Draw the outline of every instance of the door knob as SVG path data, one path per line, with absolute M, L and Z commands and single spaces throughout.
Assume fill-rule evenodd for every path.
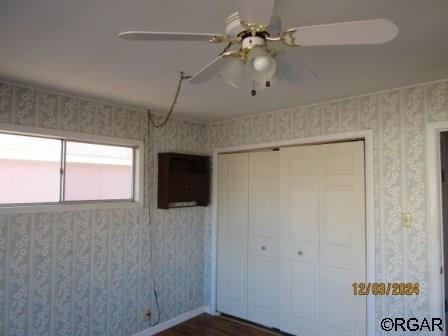
M 304 255 L 303 254 L 303 252 L 302 251 L 298 251 L 298 253 L 296 253 L 300 256 Z
M 261 248 L 262 250 L 266 250 L 266 246 L 262 246 Z

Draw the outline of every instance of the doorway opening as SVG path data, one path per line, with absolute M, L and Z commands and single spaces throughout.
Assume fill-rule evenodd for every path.
M 442 223 L 442 230 L 443 234 L 442 239 L 443 261 L 443 269 L 440 270 L 442 274 L 446 273 L 443 271 L 448 269 L 448 175 L 448 131 L 440 132 L 440 155 L 441 171 L 440 178 L 441 188 L 442 208 L 442 212 L 441 210 L 443 220 Z M 448 283 L 448 278 L 445 274 L 444 279 L 444 291 L 445 295 L 444 300 L 444 309 L 445 321 L 448 321 L 447 305 Z

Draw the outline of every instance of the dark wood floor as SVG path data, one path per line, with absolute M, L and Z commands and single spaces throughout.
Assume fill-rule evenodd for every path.
M 232 319 L 225 317 L 203 314 L 201 315 L 165 331 L 157 334 L 159 336 L 233 336 L 275 336 L 280 334 L 261 328 Z

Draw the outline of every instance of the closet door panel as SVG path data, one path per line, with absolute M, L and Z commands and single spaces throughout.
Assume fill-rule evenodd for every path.
M 319 148 L 321 165 L 320 204 L 321 209 L 320 236 L 320 323 L 322 336 L 351 336 L 364 335 L 366 330 L 366 301 L 364 296 L 353 296 L 351 284 L 355 282 L 366 282 L 365 214 L 364 169 L 364 145 L 362 141 L 352 142 L 323 145 Z
M 266 257 L 249 255 L 248 260 L 248 275 L 249 279 L 248 284 L 248 318 L 252 321 L 270 327 L 276 326 L 275 318 L 276 312 L 274 309 L 276 307 L 277 297 L 275 293 L 277 282 L 276 262 L 273 257 Z
M 278 255 L 278 227 L 277 227 L 279 211 L 278 210 L 278 186 L 272 185 L 258 185 L 263 183 L 251 177 L 250 202 L 249 243 L 249 254 L 255 255 L 270 256 Z
M 219 186 L 218 195 L 218 295 L 218 311 L 243 318 L 247 318 L 247 251 L 248 229 L 248 184 L 249 180 L 248 171 L 248 154 L 220 155 L 218 165 L 219 174 L 218 179 Z
M 322 317 L 321 331 L 321 335 L 337 336 L 354 335 L 364 335 L 365 331 L 360 334 L 354 334 L 353 331 L 354 318 L 355 314 L 354 308 L 356 307 L 354 302 L 356 298 L 354 297 L 351 285 L 352 281 L 352 275 L 350 271 L 345 271 L 341 269 L 326 267 L 321 271 L 321 286 L 322 296 L 321 305 L 326 304 L 322 308 Z
M 227 199 L 223 200 L 227 206 L 226 214 L 222 214 L 226 224 L 223 233 L 226 244 L 226 248 L 231 248 L 239 250 L 243 253 L 245 253 L 245 247 L 247 244 L 247 225 L 248 217 L 247 198 L 248 196 L 247 189 L 240 186 L 233 186 L 231 185 L 226 188 L 226 192 L 224 196 Z
M 287 243 L 284 247 L 287 249 L 286 254 L 289 258 L 297 259 L 298 262 L 307 262 L 316 263 L 316 238 L 317 232 L 316 228 L 317 218 L 317 210 L 316 206 L 317 196 L 317 186 L 310 185 L 306 185 L 305 182 L 301 182 L 297 181 L 289 181 L 293 185 L 288 186 L 287 196 L 288 202 L 287 207 L 286 236 Z
M 250 179 L 249 186 L 249 241 L 248 264 L 248 316 L 250 320 L 270 327 L 278 327 L 278 277 L 279 219 L 279 183 L 278 152 L 271 151 L 269 152 L 258 152 L 249 154 Z
M 280 276 L 281 280 L 280 329 L 292 334 L 303 336 L 309 336 L 318 335 L 318 281 L 319 277 L 318 270 L 318 182 L 318 156 L 314 147 L 291 147 L 281 149 L 280 153 L 281 175 L 281 232 L 280 265 L 281 269 Z
M 245 298 L 246 274 L 245 276 L 247 259 L 246 256 L 240 253 L 236 252 L 223 252 L 223 262 L 224 272 L 226 276 L 227 281 L 224 282 L 224 289 L 225 297 L 229 307 L 231 307 L 234 305 L 244 305 Z
M 292 285 L 288 303 L 293 314 L 298 317 L 306 321 L 315 319 L 315 310 L 317 302 L 316 291 L 316 286 L 313 280 L 315 271 L 313 266 L 309 264 L 296 262 L 290 270 L 290 277 Z

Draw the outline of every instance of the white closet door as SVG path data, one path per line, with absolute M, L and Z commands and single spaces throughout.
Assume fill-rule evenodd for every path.
M 352 283 L 366 281 L 364 146 L 362 141 L 343 143 L 282 148 L 279 152 L 263 152 L 220 155 L 218 165 L 218 311 L 246 319 L 268 326 L 278 327 L 284 331 L 299 336 L 361 336 L 366 334 L 366 298 L 352 295 Z
M 320 312 L 319 324 L 321 336 L 355 336 L 366 335 L 366 297 L 353 295 L 351 283 L 366 281 L 366 256 L 365 207 L 364 146 L 363 141 L 331 144 L 319 146 L 320 160 L 320 206 L 321 210 L 320 233 Z
M 248 153 L 219 155 L 218 218 L 218 294 L 217 307 L 219 311 L 225 313 L 247 319 L 247 252 L 248 230 L 248 192 L 249 188 L 248 159 Z
M 279 255 L 279 178 L 278 151 L 271 151 L 267 152 L 257 152 L 249 154 L 249 236 L 248 263 L 248 320 L 270 327 L 278 327 L 279 281 L 279 265 L 278 261 Z
M 363 141 L 332 144 L 287 148 L 281 149 L 281 207 L 282 223 L 281 246 L 281 308 L 280 329 L 293 334 L 303 336 L 357 336 L 366 334 L 366 298 L 353 296 L 352 283 L 366 281 L 365 210 L 364 173 L 364 158 Z
M 301 336 L 311 336 L 318 335 L 318 319 L 319 315 L 318 306 L 318 286 L 319 282 L 318 267 L 318 241 L 319 215 L 318 211 L 319 171 L 318 153 L 316 146 L 287 147 L 280 150 L 281 180 L 281 254 L 280 262 L 281 266 L 281 282 L 280 329 L 289 333 Z

